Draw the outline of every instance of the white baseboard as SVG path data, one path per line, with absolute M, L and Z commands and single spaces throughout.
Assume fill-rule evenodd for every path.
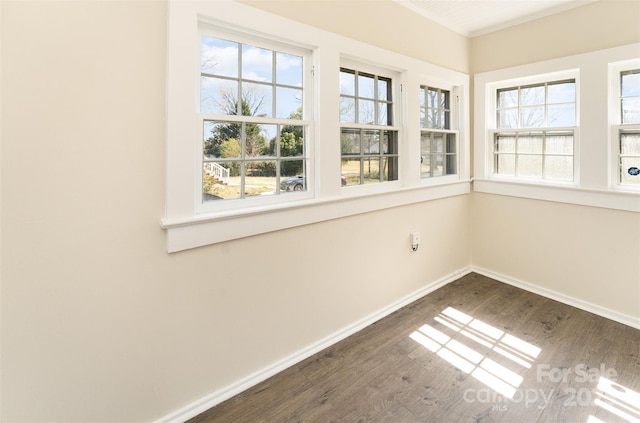
M 326 348 L 357 332 L 409 304 L 421 298 L 439 288 L 470 273 L 472 268 L 468 266 L 434 282 L 374 313 L 283 359 L 228 386 L 218 390 L 156 421 L 155 423 L 182 423 L 196 416 L 222 402 L 234 396 Z
M 529 283 L 475 266 L 471 266 L 471 271 L 491 278 L 496 280 L 522 289 L 542 296 L 580 309 L 594 314 L 629 326 L 640 330 L 640 319 L 599 306 L 594 304 Z

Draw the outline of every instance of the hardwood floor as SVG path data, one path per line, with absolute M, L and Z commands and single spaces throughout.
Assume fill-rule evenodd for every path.
M 319 353 L 192 419 L 190 423 L 237 422 L 386 422 L 397 423 L 452 422 L 572 422 L 588 423 L 615 422 L 640 422 L 640 331 L 604 318 L 472 273 L 434 292 Z

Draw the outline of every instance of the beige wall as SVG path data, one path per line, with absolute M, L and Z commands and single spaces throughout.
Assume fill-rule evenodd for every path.
M 461 196 L 331 221 L 168 255 L 159 222 L 164 206 L 166 3 L 159 1 L 39 2 L 1 1 L 1 135 L 2 139 L 1 174 L 2 392 L 1 421 L 138 422 L 155 420 L 280 360 L 471 263 L 471 245 L 474 264 L 626 313 L 640 315 L 632 302 L 637 288 L 637 214 L 486 195 Z M 332 16 L 330 4 L 316 4 L 310 15 L 306 6 L 273 2 L 262 7 L 389 48 L 453 69 L 469 71 L 468 41 L 390 3 L 364 8 L 360 2 L 348 3 L 344 16 Z M 474 66 L 479 69 L 518 63 L 537 57 L 527 34 L 509 41 L 527 47 L 521 58 L 505 61 L 499 48 L 493 51 L 477 39 Z M 393 28 L 384 34 L 350 23 L 358 20 L 383 22 Z M 421 230 L 424 242 L 416 254 L 408 250 L 408 232 Z M 554 46 L 554 54 L 574 53 L 573 46 Z M 495 35 L 497 42 L 512 35 L 508 30 Z M 613 34 L 608 43 L 623 43 Z
M 636 213 L 486 194 L 473 194 L 472 249 L 472 264 L 523 282 L 626 315 L 632 319 L 640 319 L 640 215 Z M 640 41 L 640 1 L 602 0 L 592 4 L 473 39 L 471 43 L 472 53 L 471 67 L 475 73 L 515 66 L 618 46 Z M 607 151 L 607 141 L 604 137 L 602 151 Z
M 530 63 L 629 44 L 640 41 L 640 0 L 600 0 L 594 3 L 493 33 L 471 39 L 471 68 L 473 73 L 477 73 Z
M 640 320 L 640 215 L 636 213 L 487 194 L 474 193 L 472 221 L 473 265 L 525 283 Z
M 23 2 L 2 1 L 1 135 L 2 139 L 2 273 L 2 395 L 0 420 L 4 422 L 139 422 L 155 420 L 269 366 L 470 264 L 469 196 L 462 196 L 331 221 L 167 255 L 164 234 L 159 225 L 164 205 L 166 3 L 159 1 Z M 409 232 L 416 230 L 423 233 L 423 245 L 416 254 L 409 250 Z M 467 50 L 456 44 L 449 67 L 458 67 Z

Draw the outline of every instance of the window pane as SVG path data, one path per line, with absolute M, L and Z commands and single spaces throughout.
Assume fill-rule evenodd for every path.
M 548 84 L 547 90 L 547 103 L 564 103 L 575 102 L 575 82 L 563 82 L 559 83 L 552 83 Z
M 640 96 L 640 70 L 633 70 L 635 71 L 623 72 L 621 76 L 621 97 Z
M 358 123 L 365 124 L 376 124 L 375 116 L 374 101 L 370 100 L 364 100 L 358 99 Z
M 241 144 L 240 144 L 242 128 L 242 123 L 205 121 L 204 126 L 204 135 L 203 154 L 205 158 L 241 158 Z
M 444 135 L 442 134 L 437 134 L 437 133 L 433 135 L 431 148 L 431 152 L 434 153 L 444 153 Z
M 433 89 L 428 89 L 427 94 L 427 107 L 432 108 L 438 108 L 438 91 Z
M 276 87 L 276 118 L 285 118 L 302 119 L 302 89 L 295 89 L 280 87 Z
M 430 158 L 431 172 L 433 176 L 444 176 L 444 162 L 445 154 L 432 154 Z
M 299 176 L 306 177 L 306 173 L 304 164 L 305 164 L 304 160 L 283 160 L 281 163 L 281 177 Z
M 504 175 L 508 175 L 515 176 L 515 155 L 509 154 L 497 154 L 496 157 L 495 170 L 496 168 L 496 174 Z
M 359 185 L 361 182 L 360 178 L 361 170 L 361 164 L 360 159 L 342 159 L 341 162 L 341 174 L 345 179 L 346 185 Z
M 341 134 L 341 155 L 349 155 L 360 154 L 360 131 L 356 129 L 342 129 Z
M 362 142 L 363 154 L 380 154 L 380 131 L 372 131 L 364 130 L 362 137 Z
M 514 89 L 498 90 L 498 108 L 517 107 L 518 105 L 518 88 L 512 88 Z
M 420 123 L 421 127 L 425 128 L 428 127 L 426 119 L 426 109 L 427 111 L 426 104 L 426 91 L 424 87 L 420 87 L 420 100 L 421 104 L 420 109 Z
M 537 86 L 522 87 L 520 94 L 520 106 L 527 106 L 540 105 L 545 104 L 545 89 L 544 85 L 539 85 Z
M 446 137 L 446 152 L 450 154 L 456 153 L 457 151 L 457 145 L 456 138 L 455 134 L 447 134 Z
M 640 156 L 640 133 L 622 133 L 620 136 L 620 151 L 621 155 L 636 155 Z
M 383 181 L 392 181 L 398 179 L 398 157 L 383 157 L 381 159 L 382 167 L 381 172 Z
M 498 110 L 498 128 L 518 128 L 518 109 L 507 109 L 505 110 Z
M 226 114 L 237 114 L 238 82 L 212 77 L 203 76 L 201 79 L 201 113 Z
M 225 199 L 231 199 L 240 198 L 240 162 L 223 162 L 219 163 L 213 162 L 205 162 L 203 165 L 203 202 Z
M 341 70 L 340 75 L 340 94 L 345 95 L 355 96 L 355 74 L 351 71 Z
M 347 97 L 340 97 L 340 122 L 345 123 L 355 123 L 355 99 Z
M 544 174 L 545 179 L 564 180 L 569 181 L 573 180 L 573 156 L 545 156 L 544 161 Z
M 398 131 L 388 131 L 384 130 L 386 131 L 382 131 L 382 154 L 398 154 Z
M 449 175 L 456 174 L 457 172 L 457 155 L 453 154 L 447 154 L 445 157 L 445 174 Z
M 630 185 L 640 185 L 640 157 L 622 157 L 621 160 L 621 184 Z
M 269 151 L 269 144 L 267 140 L 275 138 L 276 129 L 276 125 L 260 125 L 249 123 L 245 123 L 245 157 L 256 157 L 269 155 L 274 156 L 276 152 L 272 151 Z
M 273 117 L 272 90 L 272 86 L 268 85 L 244 82 L 242 84 L 242 116 L 250 116 Z
M 431 109 L 427 109 L 427 128 L 439 129 L 440 128 L 439 123 L 439 113 L 438 109 L 433 109 L 429 108 Z
M 515 150 L 516 142 L 516 137 L 507 135 L 496 135 L 495 148 L 495 152 L 504 153 L 515 153 L 516 149 Z
M 204 35 L 201 39 L 201 72 L 221 76 L 226 76 L 234 78 L 238 78 L 238 55 L 239 47 L 238 43 L 228 41 Z
M 391 80 L 386 78 L 378 78 L 378 100 L 384 101 L 391 100 Z
M 640 124 L 640 98 L 626 98 L 622 100 L 622 124 Z
M 249 197 L 253 196 L 270 195 L 276 193 L 276 161 L 250 161 L 245 164 L 246 169 L 245 184 L 245 196 Z
M 449 95 L 449 91 L 446 91 L 442 90 L 440 94 L 440 103 L 439 107 L 443 109 L 449 109 L 449 100 L 450 96 Z
M 302 57 L 276 52 L 276 82 L 279 84 L 293 86 L 302 87 L 303 71 L 303 61 Z
M 520 128 L 530 128 L 543 127 L 545 126 L 544 115 L 544 107 L 523 107 L 521 110 L 521 117 Z
M 431 176 L 430 155 L 428 154 L 423 154 L 421 157 L 421 177 L 424 178 L 429 177 Z
M 424 156 L 429 154 L 431 150 L 431 135 L 433 134 L 426 132 L 422 132 L 421 135 L 421 155 Z
M 450 129 L 450 113 L 449 111 L 445 111 L 443 117 L 442 125 L 442 129 Z
M 539 135 L 522 135 L 518 136 L 517 143 L 517 150 L 518 154 L 526 153 L 535 154 L 542 154 L 543 139 L 541 134 Z
M 375 183 L 380 182 L 380 160 L 379 156 L 374 158 L 367 158 L 363 159 L 363 174 L 364 178 L 363 183 Z
M 358 87 L 357 96 L 371 99 L 375 99 L 374 82 L 374 77 L 370 75 L 358 74 Z
M 294 126 L 286 125 L 281 129 L 280 136 L 280 157 L 291 157 L 304 155 L 304 127 L 300 126 Z
M 300 160 L 294 160 L 292 161 L 285 161 L 281 162 L 280 175 L 281 173 L 280 188 L 281 192 L 296 191 L 307 191 L 306 178 L 304 167 L 304 161 Z
M 265 82 L 273 82 L 273 51 L 248 45 L 242 45 L 242 79 L 246 79 Z
M 547 134 L 545 142 L 545 154 L 573 155 L 573 135 L 563 135 Z
M 380 125 L 392 125 L 391 118 L 390 120 L 391 114 L 391 104 L 382 102 L 384 103 L 378 103 L 378 117 L 377 124 Z
M 542 178 L 542 156 L 536 155 L 518 155 L 517 162 L 517 176 L 538 178 Z
M 547 127 L 573 127 L 576 123 L 576 119 L 575 104 L 561 104 L 557 105 L 552 105 L 548 106 L 548 120 Z

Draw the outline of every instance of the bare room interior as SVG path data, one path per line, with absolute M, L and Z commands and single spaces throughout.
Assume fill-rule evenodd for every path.
M 640 422 L 640 1 L 636 0 L 189 0 L 1 1 L 0 13 L 0 422 L 194 422 L 533 422 Z

